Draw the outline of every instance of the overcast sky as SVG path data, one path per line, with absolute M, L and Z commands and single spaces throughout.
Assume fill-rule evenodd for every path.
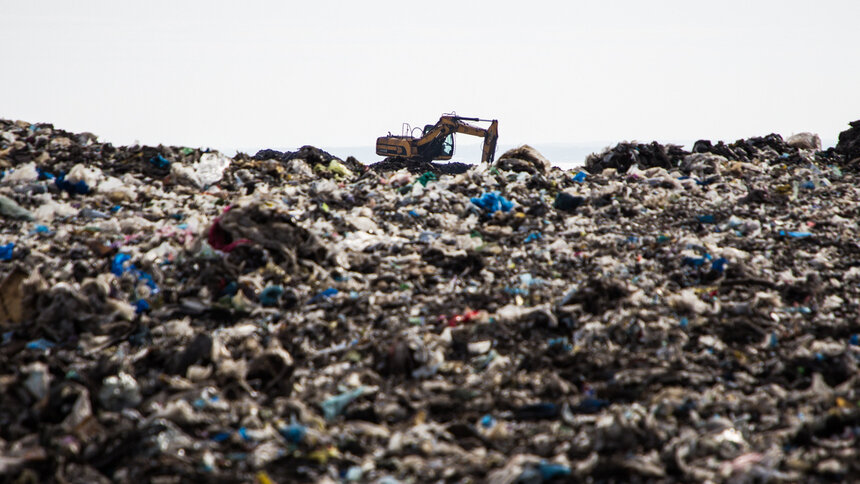
M 324 147 L 373 145 L 377 136 L 400 131 L 403 121 L 418 125 L 434 122 L 445 112 L 500 119 L 500 144 L 579 143 L 628 140 L 734 139 L 771 133 L 816 132 L 831 141 L 860 115 L 860 59 L 856 41 L 860 1 L 617 1 L 613 2 L 469 1 L 254 2 L 176 1 L 57 1 L 27 2 L 0 0 L 0 117 L 47 123 L 72 131 L 90 131 L 115 144 L 144 143 L 228 148 L 287 147 L 308 144 Z

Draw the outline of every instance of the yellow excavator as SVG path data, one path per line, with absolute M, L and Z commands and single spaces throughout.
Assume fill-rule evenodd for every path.
M 461 133 L 484 138 L 482 154 L 482 162 L 493 163 L 498 135 L 498 121 L 449 115 L 443 115 L 435 125 L 426 125 L 423 129 L 420 136 L 413 136 L 414 129 L 404 122 L 402 136 L 393 135 L 389 132 L 388 136 L 378 137 L 376 145 L 376 155 L 419 161 L 449 160 L 453 157 L 454 149 L 454 133 Z M 485 129 L 466 123 L 466 121 L 481 122 L 490 122 L 489 127 Z

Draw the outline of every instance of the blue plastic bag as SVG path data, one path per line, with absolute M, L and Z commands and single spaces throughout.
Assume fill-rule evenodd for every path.
M 488 213 L 492 214 L 500 210 L 503 212 L 509 212 L 513 207 L 513 202 L 508 200 L 498 192 L 487 192 L 478 197 L 472 197 L 470 202 L 481 208 Z
M 0 246 L 0 260 L 4 260 L 7 261 L 12 259 L 15 244 L 11 242 L 7 244 Z

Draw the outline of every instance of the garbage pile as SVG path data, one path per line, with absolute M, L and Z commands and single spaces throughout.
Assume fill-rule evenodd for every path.
M 584 170 L 559 170 L 528 145 L 502 155 L 493 166 L 473 166 L 461 174 L 372 170 L 353 159 L 343 161 L 315 148 L 234 156 L 184 147 L 111 146 L 88 133 L 74 134 L 43 124 L 1 121 L 0 130 L 0 473 L 11 482 L 211 481 L 228 482 L 396 482 L 452 481 L 530 483 L 593 480 L 636 481 L 793 482 L 850 478 L 860 473 L 859 324 L 858 183 L 855 124 L 836 149 L 821 151 L 815 136 L 753 138 L 731 144 L 700 142 L 689 152 L 669 145 L 624 143 L 590 157 Z

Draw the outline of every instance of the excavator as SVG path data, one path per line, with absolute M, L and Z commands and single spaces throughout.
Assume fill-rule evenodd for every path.
M 419 128 L 412 128 L 404 122 L 402 136 L 393 135 L 389 132 L 388 136 L 378 137 L 376 144 L 376 151 L 377 155 L 417 161 L 449 160 L 453 157 L 454 149 L 454 133 L 461 133 L 484 138 L 482 153 L 482 162 L 493 163 L 498 135 L 498 121 L 445 114 L 439 120 L 435 125 L 426 125 L 423 129 L 420 136 L 414 136 L 413 132 Z M 466 121 L 481 122 L 490 122 L 489 127 L 485 129 L 466 123 Z

